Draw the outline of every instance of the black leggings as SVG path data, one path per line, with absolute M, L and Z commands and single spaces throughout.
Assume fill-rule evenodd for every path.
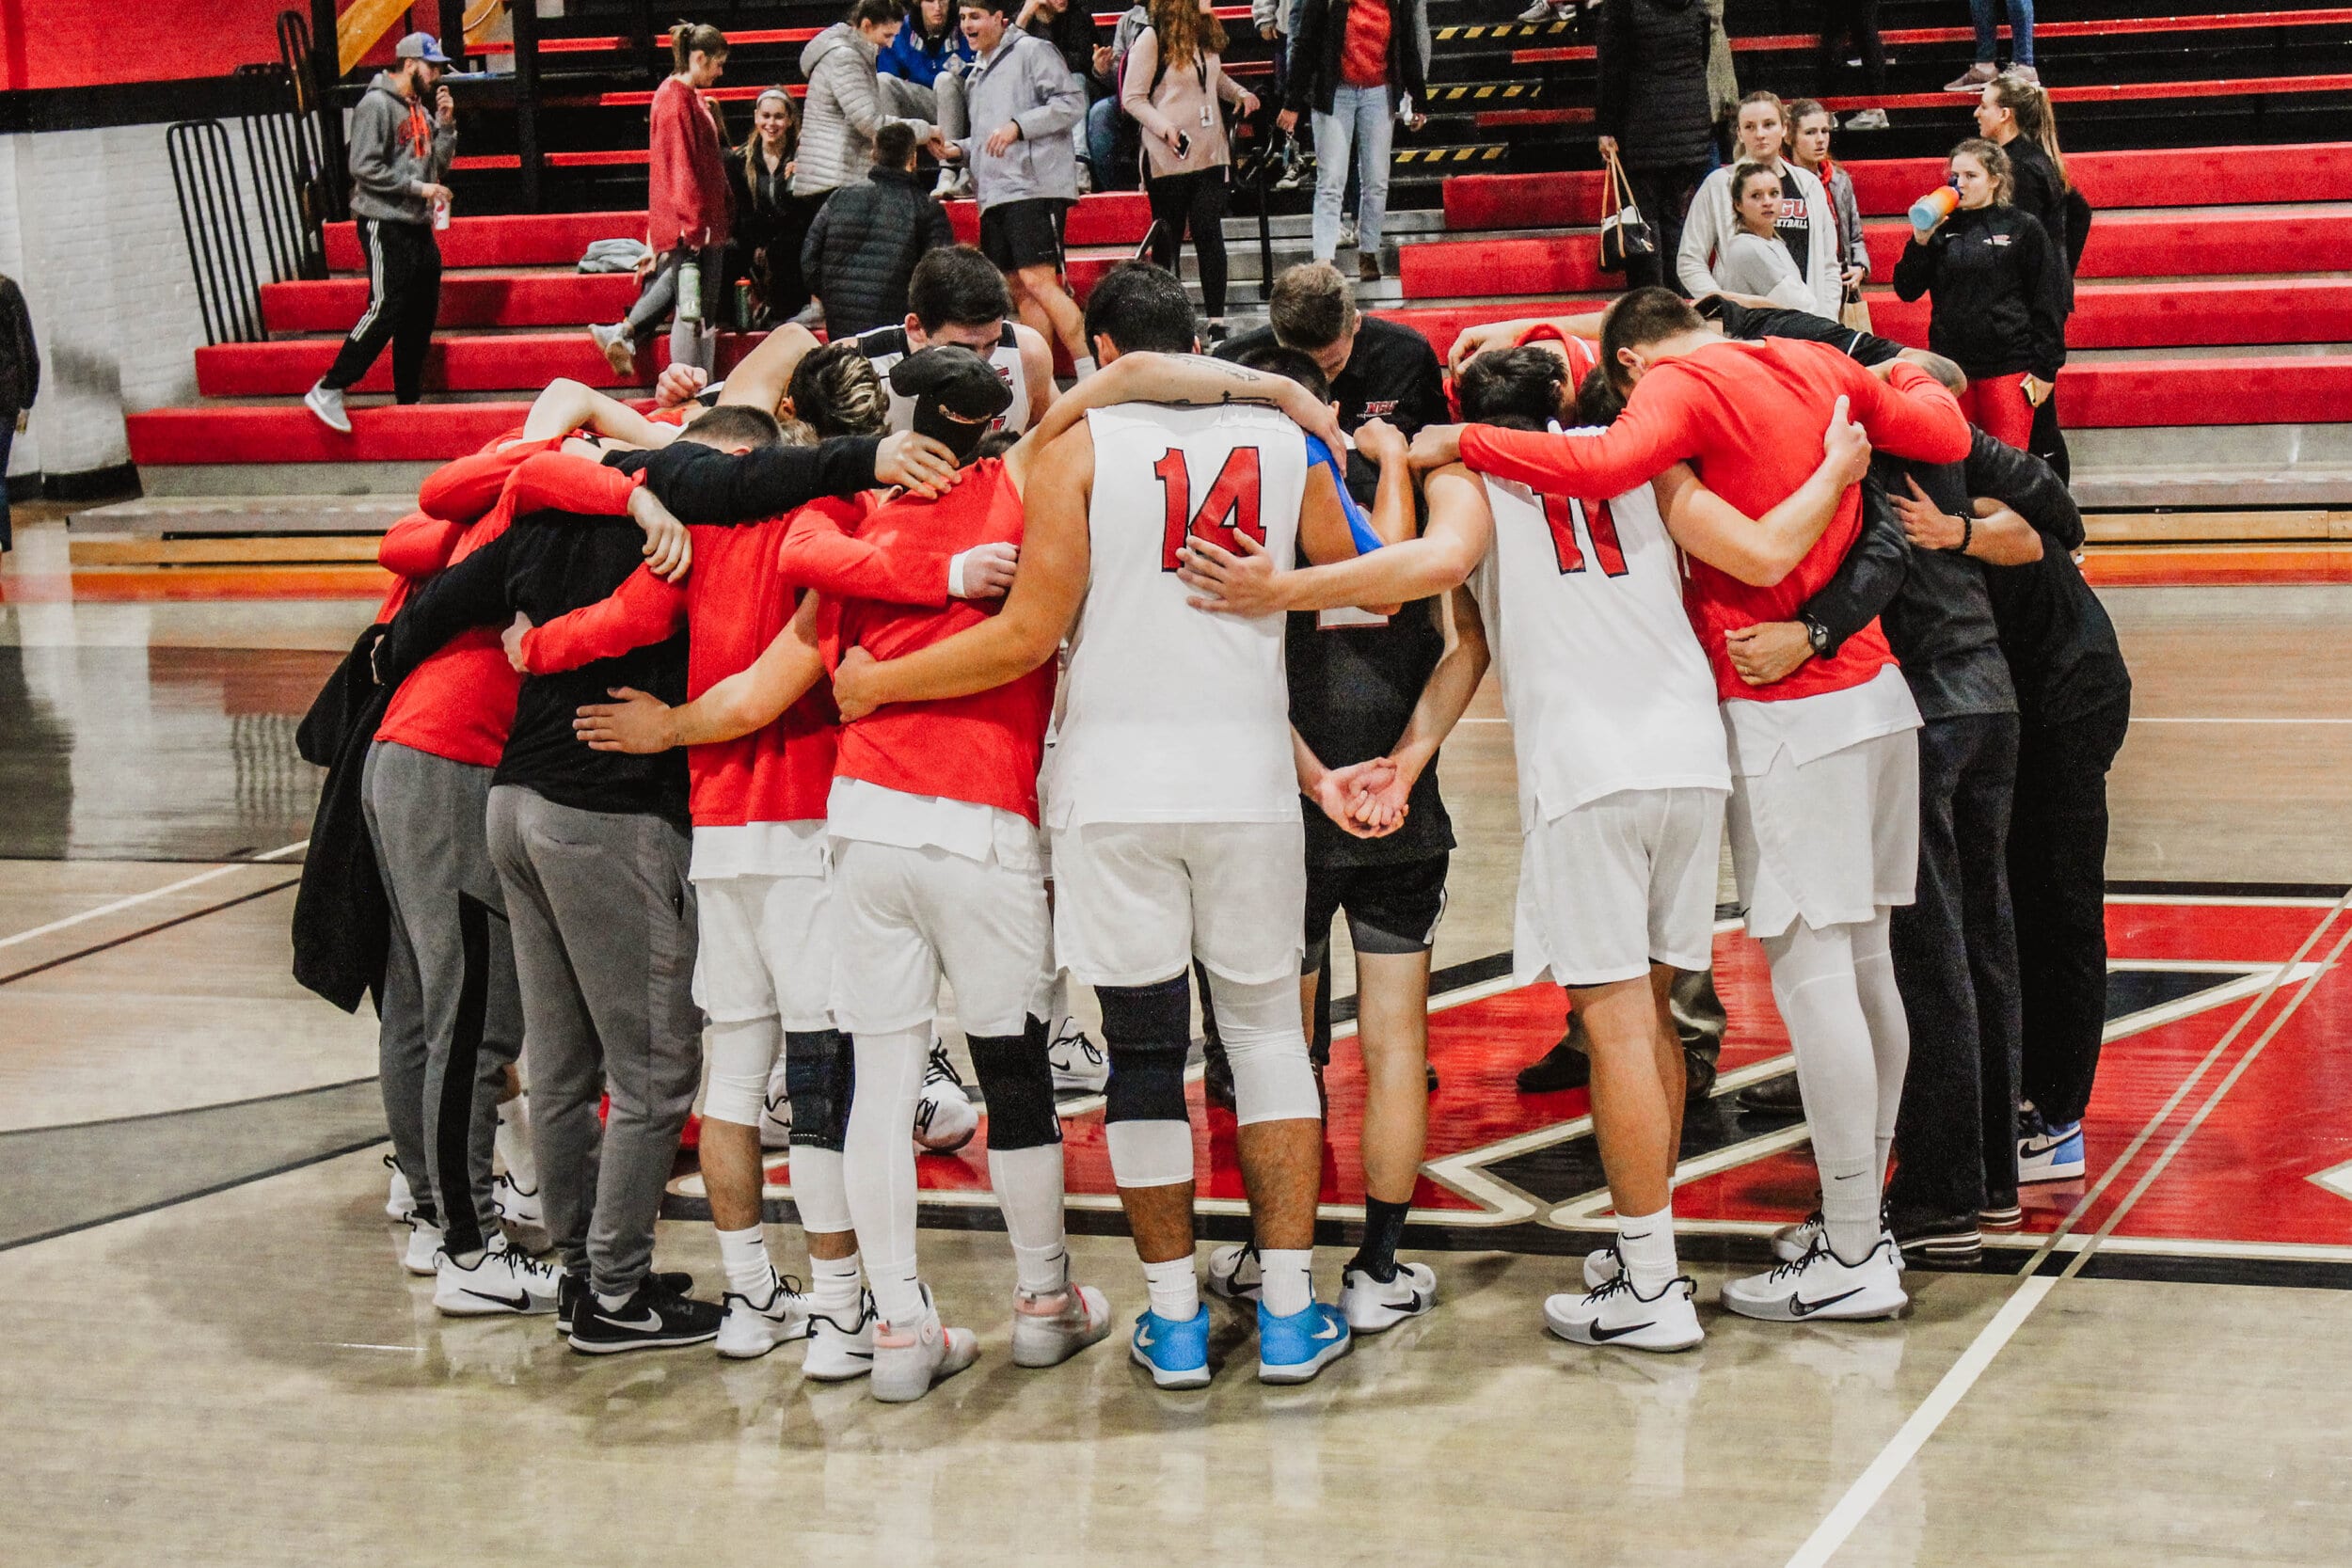
M 1819 65 L 1823 90 L 1842 58 L 1841 44 L 1850 37 L 1862 62 L 1866 95 L 1875 97 L 1885 93 L 1885 57 L 1879 26 L 1880 0 L 1826 0 L 1822 10 Z
M 1228 207 L 1228 169 L 1220 166 L 1201 171 L 1147 178 L 1145 183 L 1154 225 L 1152 245 L 1152 261 L 1171 272 L 1177 270 L 1181 245 L 1186 230 L 1190 231 L 1198 259 L 1205 315 L 1212 320 L 1224 316 L 1229 265 L 1221 225 Z

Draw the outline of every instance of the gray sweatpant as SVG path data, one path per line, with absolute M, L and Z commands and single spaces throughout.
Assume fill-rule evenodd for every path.
M 690 992 L 696 950 L 696 917 L 687 833 L 653 816 L 593 813 L 558 804 L 525 787 L 501 784 L 489 791 L 489 851 L 504 888 L 521 993 L 533 1135 L 548 1227 L 567 1271 L 587 1271 L 596 1293 L 622 1297 L 633 1291 L 650 1268 L 657 1215 L 701 1075 L 700 1016 Z M 611 1110 L 600 1132 L 596 1105 L 607 1093 Z
M 390 943 L 381 1026 L 381 1081 L 396 1160 L 420 1203 L 434 1211 L 453 1254 L 479 1251 L 500 1231 L 491 1175 L 498 1103 L 522 1040 L 522 1020 L 503 896 L 487 850 L 485 811 L 492 769 L 380 741 L 370 748 L 363 772 L 364 810 L 391 909 Z

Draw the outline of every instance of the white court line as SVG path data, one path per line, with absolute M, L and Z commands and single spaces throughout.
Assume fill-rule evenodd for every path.
M 8 947 L 189 889 L 228 875 L 245 866 L 270 862 L 308 849 L 308 839 L 240 861 L 228 863 L 145 893 L 132 895 L 9 936 L 0 938 L 0 948 Z
M 2291 717 L 2225 717 L 2135 716 L 2128 721 L 2134 724 L 2175 724 L 2334 725 L 2352 724 L 2352 718 L 2333 717 L 2295 718 Z

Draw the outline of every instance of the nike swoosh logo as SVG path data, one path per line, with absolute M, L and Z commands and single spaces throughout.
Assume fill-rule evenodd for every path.
M 2071 1134 L 2066 1136 L 2044 1139 L 2027 1138 L 2025 1142 L 2023 1152 L 2029 1156 L 2054 1152 L 2072 1141 L 2074 1135 Z
M 629 1331 L 651 1331 L 660 1328 L 661 1321 L 658 1314 L 648 1309 L 642 1319 L 633 1321 L 617 1319 L 600 1310 L 596 1315 L 598 1320 L 613 1327 Z
M 1846 1173 L 1835 1176 L 1833 1180 L 1843 1180 L 1858 1179 L 1863 1173 Z
M 511 1297 L 497 1293 L 468 1288 L 464 1293 L 485 1301 L 494 1303 L 522 1311 L 528 1307 L 530 1299 L 527 1293 L 518 1293 Z
M 1147 1349 L 1152 1348 L 1157 1341 L 1147 1327 L 1138 1330 L 1135 1342 L 1138 1348 Z
M 1796 1317 L 1803 1318 L 1825 1309 L 1846 1300 L 1862 1293 L 1862 1288 L 1856 1288 L 1819 1301 L 1807 1301 L 1799 1293 L 1792 1293 L 1790 1300 L 1790 1309 Z
M 1596 1324 L 1589 1331 L 1594 1340 L 1600 1342 L 1608 1342 L 1641 1331 L 1655 1325 L 1655 1320 L 1612 1329 Z
M 1317 1340 L 1327 1341 L 1336 1339 L 1340 1336 L 1341 1330 L 1339 1323 L 1335 1322 L 1327 1322 L 1324 1329 L 1311 1337 Z

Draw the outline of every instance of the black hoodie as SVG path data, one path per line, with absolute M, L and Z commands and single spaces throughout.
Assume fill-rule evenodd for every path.
M 1915 236 L 1908 241 L 1892 277 L 1896 293 L 1904 301 L 1931 297 L 1930 348 L 1954 360 L 1971 379 L 2030 372 L 2044 381 L 2054 380 L 2065 358 L 2064 325 L 2069 277 L 2065 259 L 2036 218 L 2012 205 L 1999 204 L 1953 213 L 1923 246 Z

